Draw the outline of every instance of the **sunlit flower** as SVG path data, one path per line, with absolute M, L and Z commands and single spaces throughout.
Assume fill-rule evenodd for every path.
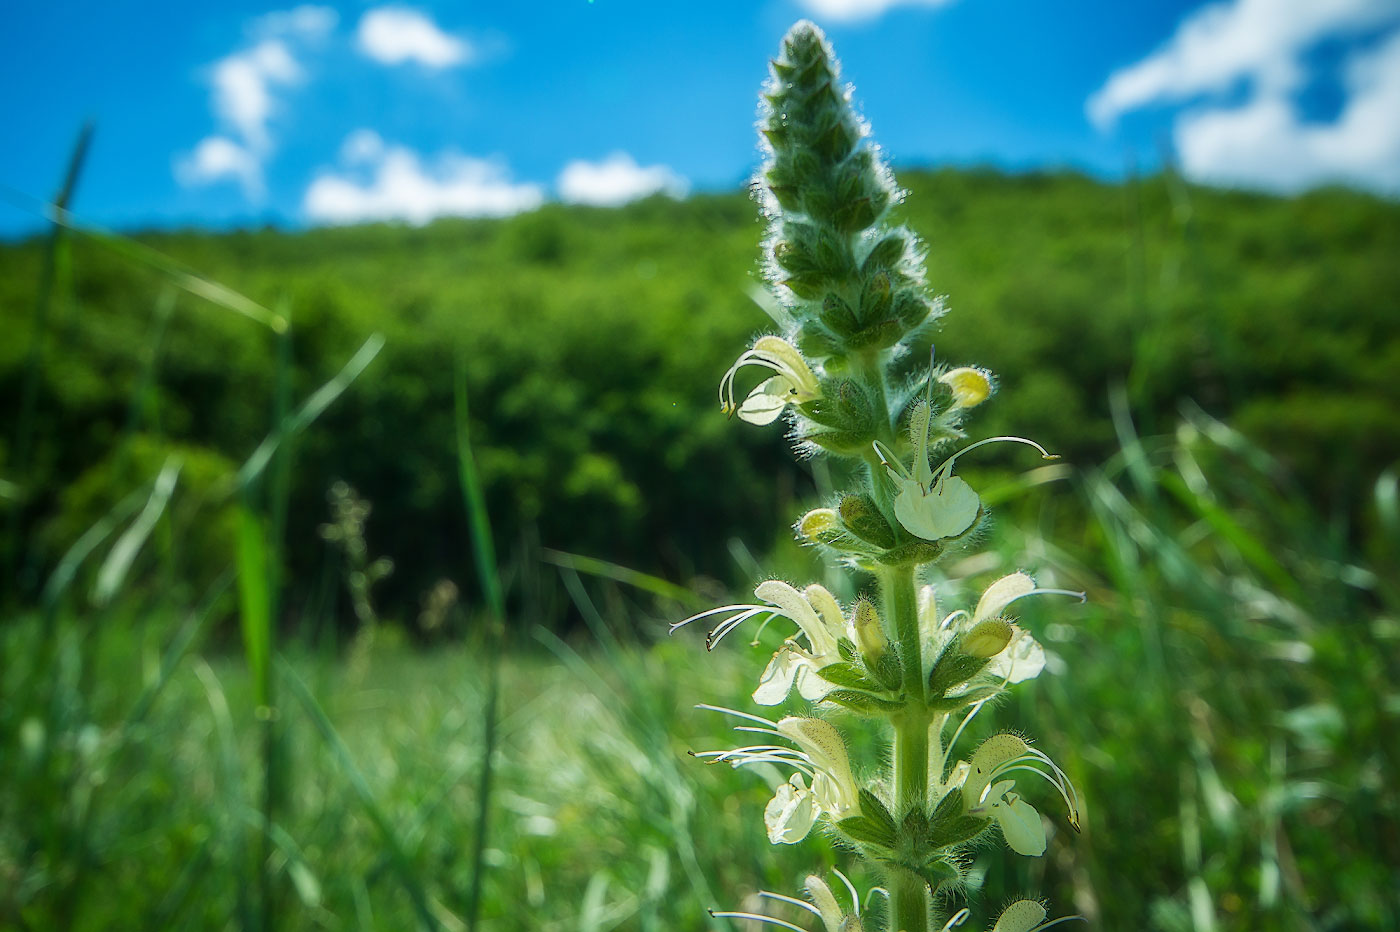
M 937 656 L 945 644 L 958 634 L 971 631 L 984 622 L 999 618 L 1010 604 L 1022 598 L 1034 595 L 1064 595 L 1084 600 L 1085 593 L 1059 589 L 1037 587 L 1032 577 L 1023 572 L 1016 572 L 1000 578 L 987 587 L 970 616 L 965 610 L 956 610 L 938 620 L 933 587 L 927 586 L 921 590 L 919 600 L 919 622 L 931 656 Z M 1009 633 L 1004 647 L 994 654 L 982 672 L 998 678 L 1007 686 L 1037 677 L 1046 664 L 1044 650 L 1034 637 L 1014 623 L 1006 621 Z
M 841 872 L 833 868 L 831 872 L 838 877 L 848 892 L 851 903 L 849 911 L 843 910 L 829 886 L 818 875 L 808 875 L 805 884 L 811 902 L 767 891 L 759 891 L 757 896 L 781 902 L 806 910 L 821 919 L 823 932 L 863 932 L 860 897 L 851 881 Z M 723 911 L 710 910 L 710 915 L 716 918 L 732 918 L 752 921 L 800 932 L 810 931 L 789 921 L 751 912 Z
M 840 660 L 838 640 L 849 633 L 839 605 L 829 591 L 814 583 L 801 592 L 783 581 L 769 580 L 756 587 L 754 595 L 770 604 L 762 605 L 740 604 L 725 606 L 700 613 L 672 626 L 672 631 L 693 621 L 726 613 L 732 613 L 712 629 L 707 636 L 707 646 L 712 649 L 725 636 L 746 621 L 759 616 L 781 616 L 793 621 L 806 641 L 805 645 L 791 637 L 775 652 L 760 678 L 760 684 L 752 698 L 761 705 L 777 705 L 784 701 L 795 686 L 803 697 L 809 700 L 819 700 L 836 687 L 819 677 L 816 671 Z
M 837 822 L 859 812 L 858 791 L 850 766 L 844 742 L 837 730 L 826 721 L 813 718 L 787 717 L 775 723 L 757 716 L 713 706 L 700 706 L 751 721 L 756 724 L 736 726 L 737 731 L 771 735 L 797 746 L 766 744 L 742 747 L 731 750 L 697 752 L 695 756 L 729 764 L 735 767 L 764 763 L 790 766 L 796 771 L 788 782 L 779 785 L 764 812 L 765 829 L 772 844 L 792 844 L 805 838 L 818 818 L 825 814 Z
M 934 541 L 960 536 L 971 528 L 981 511 L 981 503 L 975 491 L 961 478 L 952 475 L 953 467 L 960 456 L 983 445 L 998 442 L 1016 442 L 1034 447 L 1046 458 L 1054 458 L 1041 445 L 1027 439 L 1010 436 L 988 438 L 968 446 L 948 457 L 936 470 L 931 468 L 928 459 L 928 445 L 931 408 L 925 401 L 916 407 L 911 418 L 911 433 L 915 448 L 912 473 L 884 445 L 876 442 L 875 449 L 889 476 L 899 490 L 894 501 L 895 516 L 901 525 L 910 533 L 925 540 Z
M 766 425 L 777 419 L 789 404 L 799 404 L 821 398 L 821 389 L 816 377 L 797 349 L 781 337 L 767 335 L 758 338 L 751 349 L 745 351 L 723 376 L 719 388 L 721 408 L 728 415 L 738 414 L 741 419 L 757 425 Z M 734 396 L 734 380 L 740 368 L 753 365 L 771 370 L 776 374 L 756 386 L 741 404 L 736 406 Z
M 1011 734 L 999 734 L 987 739 L 972 756 L 962 786 L 964 810 L 969 815 L 997 820 L 1009 847 L 1018 853 L 1029 856 L 1040 856 L 1046 849 L 1045 829 L 1039 813 L 1015 791 L 1015 779 L 997 779 L 1013 771 L 1035 773 L 1057 788 L 1068 807 L 1070 825 L 1078 831 L 1080 819 L 1080 808 L 1077 794 L 1068 777 L 1047 755 L 1027 745 L 1023 739 Z

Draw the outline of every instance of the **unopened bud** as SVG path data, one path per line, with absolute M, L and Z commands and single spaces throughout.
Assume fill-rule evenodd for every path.
M 854 639 L 864 657 L 869 661 L 876 661 L 887 650 L 888 644 L 881 620 L 873 603 L 867 599 L 861 598 L 854 606 L 852 624 Z
M 820 541 L 841 530 L 841 524 L 839 516 L 835 510 L 830 508 L 820 508 L 808 512 L 799 520 L 797 528 L 799 535 L 803 538 L 810 541 Z
M 1001 619 L 990 619 L 977 623 L 962 639 L 961 648 L 964 653 L 981 658 L 990 658 L 1002 652 L 1010 642 L 1013 632 L 1011 624 Z
M 971 408 L 983 402 L 989 397 L 992 387 L 991 382 L 987 374 L 981 370 L 969 367 L 960 367 L 944 373 L 938 377 L 938 381 L 950 387 L 953 395 L 953 408 Z

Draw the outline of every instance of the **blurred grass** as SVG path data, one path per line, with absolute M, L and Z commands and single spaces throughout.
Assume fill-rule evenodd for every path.
M 987 577 L 1018 565 L 1038 568 L 1042 581 L 1088 589 L 1087 605 L 1026 607 L 1022 618 L 1052 652 L 1048 673 L 1021 690 L 1010 708 L 979 717 L 971 732 L 1010 725 L 1026 732 L 1069 771 L 1085 800 L 1084 834 L 1059 837 L 1046 859 L 1014 858 L 993 847 L 972 852 L 986 886 L 970 905 L 980 915 L 1015 894 L 1035 892 L 1109 930 L 1394 929 L 1400 799 L 1392 774 L 1400 737 L 1400 695 L 1394 686 L 1400 634 L 1394 577 L 1371 569 L 1292 492 L 1285 474 L 1227 426 L 1192 411 L 1173 438 L 1125 438 L 1122 455 L 1079 479 L 1081 495 L 1062 485 L 1036 490 L 1045 526 L 1031 531 L 996 528 L 987 557 L 953 564 L 939 597 L 975 593 Z M 846 859 L 819 845 L 769 846 L 760 816 L 777 775 L 701 765 L 685 751 L 731 745 L 726 721 L 692 707 L 700 702 L 744 708 L 767 650 L 733 640 L 707 655 L 697 634 L 646 644 L 617 637 L 611 620 L 633 614 L 644 631 L 662 628 L 635 588 L 563 568 L 560 582 L 589 625 L 591 637 L 571 643 L 539 628 L 544 650 L 515 649 L 502 659 L 496 785 L 480 910 L 481 929 L 698 929 L 707 906 L 735 906 L 758 887 L 791 892 L 805 872 Z M 74 810 L 100 786 L 108 799 L 84 841 L 96 895 L 70 916 L 74 928 L 108 928 L 160 914 L 170 927 L 221 928 L 236 914 L 259 773 L 256 721 L 227 712 L 251 704 L 255 685 L 243 664 L 217 659 L 153 663 L 156 624 L 144 636 L 105 639 L 82 721 L 46 720 L 27 693 L 0 697 L 30 713 L 17 725 L 14 780 L 0 792 L 0 875 L 7 880 L 0 924 L 49 929 L 74 850 L 53 841 L 44 821 Z M 297 701 L 282 709 L 290 776 L 268 866 L 292 886 L 278 919 L 285 928 L 465 928 L 490 663 L 481 628 L 467 642 L 423 652 L 382 632 L 356 666 L 290 646 L 279 675 Z M 1065 510 L 1094 508 L 1093 535 L 1072 547 L 1046 536 Z M 33 619 L 3 628 L 9 656 L 24 656 L 50 634 Z M 44 754 L 62 755 L 63 786 L 30 779 Z M 1376 505 L 1393 527 L 1395 502 L 1382 482 Z M 132 670 L 148 688 L 129 717 Z M 166 657 L 185 655 L 188 632 L 169 641 Z

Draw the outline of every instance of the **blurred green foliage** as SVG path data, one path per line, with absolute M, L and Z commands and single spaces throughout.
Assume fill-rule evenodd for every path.
M 480 467 L 501 550 L 528 565 L 535 545 L 591 555 L 678 579 L 731 573 L 725 542 L 736 535 L 763 548 L 813 489 L 811 477 L 787 461 L 778 433 L 727 424 L 714 401 L 718 376 L 765 321 L 745 293 L 755 271 L 761 227 L 747 198 L 737 194 L 646 200 L 617 210 L 552 205 L 505 220 L 441 220 L 422 228 L 379 225 L 303 232 L 163 233 L 140 236 L 142 242 L 292 318 L 296 397 L 324 381 L 373 330 L 387 335 L 388 349 L 297 445 L 288 529 L 289 611 L 307 605 L 329 558 L 314 529 L 327 518 L 323 494 L 339 478 L 376 506 L 368 537 L 399 569 L 382 587 L 386 615 L 411 618 L 422 592 L 467 563 L 465 522 L 455 502 L 451 375 L 457 353 L 464 355 Z M 1000 375 L 1000 395 L 978 430 L 1034 436 L 1076 463 L 1099 461 L 1114 448 L 1107 390 L 1123 382 L 1145 430 L 1168 427 L 1184 397 L 1234 421 L 1293 468 L 1327 515 L 1354 516 L 1370 479 L 1400 454 L 1400 206 L 1346 190 L 1322 190 L 1293 200 L 1188 187 L 1167 175 L 1113 186 L 1072 174 L 1018 175 L 953 170 L 900 175 L 912 194 L 904 219 L 929 241 L 931 281 L 954 308 L 936 342 L 940 359 L 985 365 Z M 158 276 L 81 238 L 46 334 L 34 467 L 16 477 L 0 445 L 0 476 L 21 484 L 27 591 L 107 495 L 118 495 L 137 386 L 152 381 L 138 412 L 149 441 L 201 452 L 208 464 L 242 460 L 264 434 L 271 410 L 276 338 L 258 325 L 187 296 L 162 314 Z M 0 247 L 0 395 L 18 396 L 44 244 L 37 240 Z M 213 537 L 226 531 L 214 499 L 202 523 Z M 0 410 L 0 438 L 15 435 L 13 406 Z

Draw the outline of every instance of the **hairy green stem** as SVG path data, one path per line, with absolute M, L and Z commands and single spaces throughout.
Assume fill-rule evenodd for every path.
M 923 879 L 912 873 L 901 868 L 891 867 L 887 872 L 885 881 L 889 896 L 889 932 L 927 932 L 929 916 L 927 886 Z

